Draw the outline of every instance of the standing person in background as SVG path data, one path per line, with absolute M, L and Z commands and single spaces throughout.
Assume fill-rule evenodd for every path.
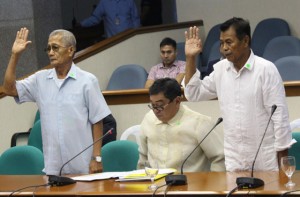
M 141 3 L 141 25 L 143 26 L 147 26 L 158 25 L 162 24 L 162 0 L 142 0 Z
M 73 63 L 73 59 L 76 49 L 76 41 L 74 36 L 71 32 L 64 30 L 55 30 L 49 35 L 48 44 L 46 50 L 51 64 L 54 68 L 40 71 L 22 80 L 16 81 L 16 66 L 21 55 L 31 42 L 27 40 L 29 32 L 27 28 L 21 28 L 17 33 L 15 41 L 12 48 L 12 54 L 5 74 L 3 88 L 6 95 L 15 97 L 16 102 L 20 104 L 26 102 L 36 102 L 40 113 L 44 159 L 45 166 L 44 171 L 47 175 L 59 175 L 62 166 L 74 156 L 90 145 L 101 137 L 103 132 L 103 119 L 111 113 L 107 105 L 101 92 L 97 78 L 92 74 L 82 70 Z M 103 168 L 100 162 L 101 150 L 101 141 L 94 144 L 93 148 L 88 149 L 62 168 L 62 174 L 83 174 L 100 172 Z
M 103 19 L 104 23 L 105 34 L 106 38 L 108 38 L 113 36 L 121 32 L 131 28 L 138 28 L 140 25 L 140 17 L 136 6 L 134 0 L 100 0 L 96 8 L 90 17 L 89 17 L 80 22 L 81 27 L 90 27 L 99 24 Z
M 149 88 L 154 82 L 157 79 L 168 77 L 171 78 L 175 78 L 180 85 L 184 77 L 185 69 L 185 63 L 184 61 L 176 60 L 177 56 L 177 45 L 176 41 L 171 38 L 166 37 L 161 41 L 160 46 L 160 54 L 162 61 L 163 62 L 156 65 L 151 68 L 149 73 L 148 78 L 145 84 L 145 88 Z
M 296 142 L 292 138 L 288 110 L 285 97 L 285 93 L 282 80 L 278 71 L 273 63 L 255 55 L 251 49 L 251 32 L 249 22 L 241 18 L 234 17 L 224 22 L 220 27 L 220 45 L 222 53 L 225 58 L 214 65 L 214 71 L 202 80 L 200 80 L 200 74 L 196 67 L 195 62 L 196 56 L 202 51 L 202 44 L 199 38 L 199 29 L 196 27 L 191 27 L 185 34 L 186 39 L 185 50 L 186 55 L 185 96 L 190 101 L 200 101 L 218 98 L 221 114 L 224 120 L 224 141 L 225 163 L 227 171 L 251 171 L 253 162 L 262 138 L 265 132 L 264 140 L 261 145 L 254 168 L 257 171 L 279 171 L 280 159 L 288 154 L 288 149 Z M 272 117 L 266 133 L 265 130 L 270 117 L 271 111 L 273 105 L 277 105 L 277 109 Z

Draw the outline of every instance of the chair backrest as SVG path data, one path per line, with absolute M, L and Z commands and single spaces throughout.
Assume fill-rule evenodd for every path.
M 263 59 L 264 58 L 273 62 L 283 57 L 290 56 L 300 56 L 300 39 L 297 38 L 293 36 L 278 36 L 280 37 L 276 37 L 269 41 L 265 48 L 263 55 Z
M 108 143 L 112 141 L 115 141 L 117 137 L 117 123 L 115 119 L 112 114 L 111 114 L 107 116 L 102 120 L 103 122 L 103 135 L 109 131 L 111 129 L 113 129 L 113 132 L 109 135 L 104 138 L 103 138 L 102 142 L 102 146 L 103 146 Z
M 204 42 L 202 51 L 201 56 L 200 54 L 202 66 L 206 67 L 208 62 L 209 57 L 211 50 L 211 49 L 215 42 L 220 40 L 220 25 L 222 24 L 217 24 L 210 29 Z
M 37 120 L 34 124 L 30 132 L 28 140 L 28 145 L 33 146 L 37 148 L 42 152 L 43 152 L 42 135 L 41 127 L 41 123 L 40 120 Z
M 177 45 L 177 60 L 179 60 L 186 61 L 185 50 L 185 42 L 178 42 Z
M 107 90 L 114 90 L 131 89 L 135 89 L 144 88 L 146 80 L 147 80 L 148 74 L 145 68 L 139 65 L 133 64 L 129 64 L 127 65 L 123 65 L 117 68 L 112 74 L 108 83 Z
M 130 139 L 130 135 L 131 136 L 135 137 L 135 140 L 139 146 L 140 144 L 140 137 L 139 139 L 140 131 L 140 125 L 135 125 L 133 126 L 132 126 L 128 128 L 121 134 L 120 139 L 121 140 L 128 140 Z
M 36 113 L 34 121 L 34 123 L 39 120 L 40 120 L 40 113 L 38 109 L 36 112 Z
M 185 50 L 185 42 L 178 42 L 177 45 L 177 60 L 186 61 Z M 199 56 L 197 56 L 196 59 L 196 65 L 200 64 L 199 63 Z
M 208 60 L 207 64 L 211 61 L 218 59 L 220 59 L 222 55 L 221 56 L 220 49 L 220 41 L 217 41 L 212 45 L 211 50 L 209 54 Z
M 293 130 L 297 128 L 299 128 L 300 130 L 300 119 L 296 119 L 290 122 L 291 131 L 292 130 Z
M 258 23 L 254 30 L 252 37 L 251 47 L 255 55 L 261 56 L 262 58 L 263 53 L 268 42 L 272 39 L 279 36 L 287 36 L 291 35 L 289 25 L 284 19 L 276 18 L 269 18 L 263 20 Z
M 274 62 L 280 74 L 283 81 L 293 81 L 300 80 L 300 56 L 288 56 L 279 59 Z
M 10 148 L 3 152 L 3 153 L 0 157 L 0 174 L 5 175 L 25 175 L 44 174 L 42 171 L 44 167 L 44 161 L 43 154 L 40 150 L 35 147 L 31 146 L 15 146 Z
M 298 162 L 299 164 L 300 158 L 300 133 L 299 131 L 297 132 L 292 132 L 292 135 L 293 139 L 294 139 L 298 142 L 294 144 L 293 144 L 291 148 L 288 151 L 288 155 L 291 156 L 295 156 L 297 164 Z M 296 165 L 296 170 L 300 170 L 300 165 Z
M 132 141 L 122 140 L 118 140 L 109 143 L 102 147 L 101 151 L 103 170 L 103 172 L 116 172 L 129 171 L 136 170 L 137 168 L 137 164 L 139 157 L 138 147 L 137 143 L 136 143 Z

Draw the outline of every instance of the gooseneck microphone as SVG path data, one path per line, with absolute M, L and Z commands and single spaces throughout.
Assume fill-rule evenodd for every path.
M 85 151 L 92 146 L 101 140 L 105 137 L 111 134 L 112 134 L 113 128 L 112 128 L 108 131 L 101 137 L 95 141 L 90 145 L 77 154 L 66 162 L 64 163 L 60 169 L 59 176 L 53 175 L 49 175 L 49 180 L 48 178 L 49 185 L 54 186 L 62 186 L 71 184 L 76 183 L 76 180 L 71 179 L 73 178 L 65 177 L 61 176 L 63 167 L 74 159 Z
M 223 121 L 223 118 L 220 117 L 215 124 L 211 129 L 198 144 L 191 152 L 186 158 L 183 162 L 181 166 L 181 174 L 173 175 L 169 175 L 165 177 L 166 184 L 177 185 L 186 185 L 187 183 L 187 179 L 185 175 L 183 173 L 183 167 L 188 158 L 193 154 L 193 153 L 201 144 L 211 132 L 213 129 Z
M 277 108 L 277 106 L 276 105 L 272 105 L 271 113 L 266 127 L 260 143 L 257 151 L 252 164 L 251 173 L 251 177 L 238 177 L 236 180 L 236 184 L 241 187 L 246 189 L 251 188 L 256 188 L 264 185 L 264 181 L 262 179 L 256 178 L 253 177 L 254 169 L 254 165 L 259 152 L 261 146 L 268 128 L 269 125 L 272 117 L 274 113 Z

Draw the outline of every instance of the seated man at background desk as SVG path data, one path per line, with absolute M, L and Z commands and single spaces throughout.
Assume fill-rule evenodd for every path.
M 161 168 L 174 168 L 180 171 L 181 166 L 183 162 L 192 151 L 212 128 L 214 124 L 210 117 L 198 113 L 181 104 L 182 96 L 180 84 L 175 79 L 165 78 L 156 80 L 149 90 L 151 104 L 147 106 L 151 109 L 145 116 L 141 124 L 140 143 L 139 149 L 140 155 L 138 165 L 139 169 L 143 167 L 145 161 L 149 161 L 152 166 L 155 160 Z M 208 136 L 196 150 L 187 161 L 184 166 L 184 171 L 190 172 L 203 171 L 225 171 L 223 148 L 223 134 L 214 130 Z
M 153 83 L 156 79 L 164 78 L 167 77 L 171 78 L 175 78 L 180 85 L 184 77 L 185 69 L 185 63 L 184 61 L 176 60 L 177 54 L 177 45 L 176 41 L 172 39 L 167 37 L 162 40 L 160 44 L 160 54 L 162 61 L 162 63 L 160 63 L 152 67 L 150 70 L 147 81 L 146 80 L 145 88 L 149 88 Z

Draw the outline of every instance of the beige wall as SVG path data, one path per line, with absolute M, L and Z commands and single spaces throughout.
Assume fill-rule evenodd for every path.
M 184 41 L 184 31 L 187 29 L 181 29 L 177 30 L 174 30 L 158 32 L 146 34 L 138 35 L 131 38 L 94 56 L 87 59 L 77 64 L 84 69 L 95 74 L 98 77 L 101 89 L 104 90 L 106 89 L 109 79 L 113 71 L 118 67 L 122 65 L 131 63 L 140 65 L 146 68 L 148 72 L 152 66 L 160 62 L 160 57 L 159 44 L 164 37 L 170 37 L 174 39 L 178 42 Z

